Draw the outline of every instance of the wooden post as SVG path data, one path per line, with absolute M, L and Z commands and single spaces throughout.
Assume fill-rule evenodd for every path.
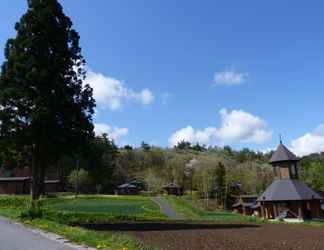
M 299 203 L 298 212 L 298 217 L 301 219 L 303 219 L 304 214 L 303 216 L 302 202 Z
M 261 218 L 265 218 L 264 211 L 264 207 L 262 202 L 260 202 Z
M 273 204 L 274 218 L 276 218 L 278 216 L 277 205 L 276 203 Z

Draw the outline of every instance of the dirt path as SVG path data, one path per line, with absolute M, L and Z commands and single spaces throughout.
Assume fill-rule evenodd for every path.
M 164 199 L 160 197 L 153 197 L 152 200 L 160 206 L 161 212 L 167 216 L 171 219 L 176 220 L 181 220 L 185 219 L 184 216 L 183 216 L 173 209 L 169 203 Z

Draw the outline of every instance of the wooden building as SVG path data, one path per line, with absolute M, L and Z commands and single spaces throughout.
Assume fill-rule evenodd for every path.
M 125 183 L 121 185 L 120 185 L 116 188 L 115 193 L 117 195 L 134 195 L 138 194 L 140 190 L 139 189 L 137 186 L 130 183 Z
M 261 216 L 266 219 L 285 218 L 292 218 L 301 220 L 314 218 L 320 216 L 321 204 L 322 197 L 298 179 L 299 175 L 298 171 L 299 163 L 299 159 L 280 142 L 280 144 L 272 156 L 270 162 L 273 168 L 275 179 L 273 182 L 258 199 L 261 210 Z
M 254 213 L 258 211 L 259 207 L 257 203 L 257 200 L 258 196 L 254 195 L 238 195 L 237 198 L 236 203 L 233 204 L 232 207 L 234 211 L 244 215 L 253 215 Z
M 0 168 L 0 194 L 30 194 L 32 180 L 30 167 L 25 167 L 23 168 L 14 168 L 12 169 Z M 46 174 L 45 187 L 45 193 L 58 192 L 63 191 L 62 183 L 57 174 L 53 174 L 53 171 Z
M 179 196 L 183 195 L 183 188 L 180 186 L 174 183 L 170 183 L 162 187 L 162 189 L 166 194 L 171 195 L 175 195 Z

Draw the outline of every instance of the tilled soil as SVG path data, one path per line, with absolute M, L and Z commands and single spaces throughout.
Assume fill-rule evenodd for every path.
M 109 230 L 125 232 L 134 236 L 148 245 L 157 247 L 163 250 L 200 250 L 204 249 L 237 250 L 257 250 L 270 249 L 295 250 L 299 249 L 312 250 L 324 250 L 324 228 L 303 225 L 287 224 L 227 224 L 200 222 L 162 222 L 160 223 L 129 223 L 104 225 L 95 229 L 100 230 Z

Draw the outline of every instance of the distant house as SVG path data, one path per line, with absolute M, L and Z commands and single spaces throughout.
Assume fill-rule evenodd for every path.
M 115 193 L 117 195 L 134 195 L 138 194 L 140 190 L 136 185 L 129 183 L 125 183 L 121 185 L 120 185 L 116 188 Z
M 162 187 L 162 189 L 166 194 L 171 195 L 175 195 L 179 196 L 183 195 L 183 188 L 180 186 L 174 183 L 170 183 Z
M 145 190 L 145 186 L 144 182 L 137 180 L 133 180 L 128 183 L 135 186 L 140 190 L 138 191 L 142 191 Z
M 237 198 L 236 203 L 233 204 L 232 207 L 234 211 L 240 213 L 240 214 L 249 215 L 258 214 L 259 212 L 260 207 L 257 203 L 257 200 L 258 196 L 256 195 L 238 195 Z
M 26 194 L 30 193 L 30 189 L 31 179 L 30 177 L 0 177 L 0 194 Z
M 16 168 L 12 169 L 0 168 L 0 194 L 30 194 L 32 179 L 31 175 L 31 171 L 29 167 L 25 167 L 23 168 Z M 45 181 L 45 192 L 48 193 L 54 192 L 58 192 L 63 190 L 62 183 L 59 179 L 57 174 L 53 174 L 53 172 L 50 173 L 49 172 Z

